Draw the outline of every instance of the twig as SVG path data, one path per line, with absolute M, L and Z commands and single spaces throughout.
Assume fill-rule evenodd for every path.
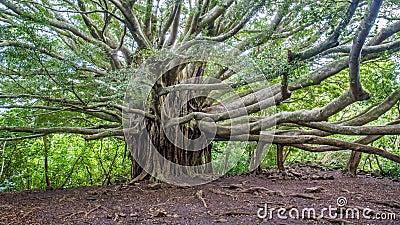
M 205 208 L 207 208 L 208 207 L 204 198 L 203 197 L 203 191 L 202 190 L 198 190 L 195 195 L 196 195 L 197 198 L 201 200 Z
M 97 205 L 96 207 L 92 209 L 85 213 L 85 217 L 87 217 L 87 216 L 101 207 L 101 205 Z

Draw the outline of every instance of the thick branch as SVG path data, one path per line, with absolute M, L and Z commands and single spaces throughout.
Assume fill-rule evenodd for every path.
M 371 29 L 375 22 L 377 16 L 379 12 L 380 7 L 382 3 L 382 0 L 372 0 L 369 8 L 368 15 L 363 21 L 361 25 L 361 31 L 356 39 L 354 40 L 349 59 L 349 66 L 350 88 L 352 93 L 356 100 L 367 100 L 370 96 L 362 87 L 360 76 L 360 65 L 361 51 Z
M 338 39 L 343 30 L 344 30 L 351 20 L 358 6 L 359 2 L 359 0 L 352 0 L 352 1 L 349 6 L 345 15 L 345 17 L 337 26 L 332 34 L 323 42 L 314 47 L 311 48 L 303 52 L 299 53 L 294 53 L 294 58 L 304 60 L 311 58 L 324 51 L 330 48 L 334 47 L 338 45 Z
M 379 155 L 395 162 L 400 163 L 400 157 L 394 154 L 372 146 L 369 146 L 357 143 L 352 143 L 343 141 L 336 139 L 328 138 L 313 136 L 288 136 L 272 135 L 268 135 L 260 134 L 262 135 L 238 136 L 234 136 L 227 140 L 238 141 L 243 141 L 247 140 L 252 141 L 261 141 L 265 140 L 268 141 L 273 140 L 273 144 L 293 145 L 296 144 L 313 144 L 334 146 L 340 148 L 328 149 L 312 149 L 310 148 L 305 150 L 316 152 L 334 151 L 338 151 L 342 149 L 347 149 L 355 151 L 360 152 Z
M 138 44 L 138 45 L 140 49 L 149 48 L 151 45 L 149 41 L 145 35 L 144 34 L 141 28 L 138 20 L 134 14 L 133 13 L 132 9 L 132 5 L 122 2 L 118 0 L 110 0 L 121 12 L 126 20 L 128 28 L 132 36 Z
M 208 12 L 200 18 L 199 27 L 201 29 L 211 25 L 211 24 L 215 22 L 215 20 L 221 16 L 229 7 L 233 4 L 234 0 L 227 0 L 226 2 L 222 4 L 218 4 L 214 7 Z
M 41 134 L 62 133 L 66 133 L 81 134 L 90 135 L 99 133 L 105 131 L 102 129 L 92 129 L 88 128 L 68 127 L 62 127 L 42 128 L 21 127 L 13 126 L 0 126 L 0 130 L 12 132 L 32 133 L 37 134 Z
M 346 126 L 331 124 L 323 122 L 311 122 L 307 123 L 299 122 L 299 124 L 308 127 L 320 130 L 334 134 L 357 135 L 396 135 L 400 134 L 400 126 L 398 125 L 375 126 Z

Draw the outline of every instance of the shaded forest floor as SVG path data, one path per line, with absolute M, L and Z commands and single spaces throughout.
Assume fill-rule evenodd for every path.
M 142 182 L 131 185 L 123 185 L 103 187 L 80 187 L 65 189 L 30 191 L 0 194 L 0 224 L 215 224 L 358 224 L 400 224 L 400 181 L 392 179 L 377 177 L 364 173 L 355 178 L 348 177 L 337 171 L 296 164 L 289 167 L 285 173 L 281 173 L 273 169 L 264 171 L 259 175 L 245 174 L 225 177 L 204 185 L 192 187 L 177 187 L 166 184 L 154 184 L 147 182 Z M 307 218 L 308 212 L 303 208 L 314 208 L 318 218 L 311 219 Z M 277 208 L 263 220 L 257 216 L 257 210 L 263 216 L 265 207 L 269 210 Z M 338 208 L 338 203 L 345 206 L 336 210 L 332 209 L 331 216 L 323 208 Z M 393 217 L 395 213 L 396 219 L 373 219 L 373 217 Z M 278 207 L 287 210 L 278 218 Z M 290 218 L 289 211 L 294 217 L 298 210 L 300 218 Z M 360 219 L 352 219 L 352 209 L 356 218 L 358 210 Z M 372 218 L 367 218 L 362 215 L 364 211 Z M 347 203 L 343 202 L 345 196 Z

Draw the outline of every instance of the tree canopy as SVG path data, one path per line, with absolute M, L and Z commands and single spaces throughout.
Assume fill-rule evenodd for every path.
M 123 112 L 127 108 L 123 98 L 133 73 L 146 66 L 146 61 L 168 49 L 178 49 L 188 43 L 199 41 L 222 43 L 235 49 L 238 57 L 245 55 L 260 69 L 263 80 L 240 79 L 232 69 L 205 62 L 183 64 L 166 71 L 153 87 L 151 106 L 144 110 L 139 109 L 132 113 L 144 116 L 148 131 L 152 131 L 150 141 L 161 149 L 162 154 L 171 160 L 183 165 L 200 165 L 211 161 L 211 146 L 204 146 L 204 151 L 197 161 L 193 155 L 186 159 L 187 153 L 175 154 L 181 150 L 164 143 L 165 135 L 158 124 L 163 115 L 157 104 L 163 103 L 166 94 L 184 90 L 196 90 L 200 88 L 219 89 L 218 83 L 185 84 L 184 80 L 196 77 L 216 78 L 240 98 L 225 98 L 225 105 L 207 98 L 187 100 L 190 104 L 169 121 L 176 123 L 190 139 L 200 138 L 198 125 L 207 118 L 215 124 L 207 130 L 207 122 L 203 131 L 215 132 L 213 141 L 258 141 L 256 155 L 262 151 L 263 143 L 270 142 L 281 147 L 290 146 L 307 151 L 318 152 L 348 150 L 354 151 L 348 165 L 348 169 L 357 167 L 361 153 L 375 154 L 400 163 L 400 155 L 394 151 L 394 146 L 384 149 L 370 144 L 384 136 L 400 134 L 399 99 L 400 2 L 396 0 L 301 1 L 231 0 L 173 0 L 30 0 L 24 1 L 0 0 L 0 62 L 1 141 L 8 141 L 35 138 L 55 133 L 80 134 L 86 141 L 112 137 L 124 140 Z M 148 145 L 135 142 L 133 148 L 147 149 Z M 134 175 L 144 178 L 139 164 Z M 245 130 L 249 135 L 233 134 L 238 130 Z M 134 158 L 140 157 L 132 149 Z M 242 113 L 234 114 L 240 108 Z

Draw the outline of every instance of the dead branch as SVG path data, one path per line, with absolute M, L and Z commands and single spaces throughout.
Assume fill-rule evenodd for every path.
M 206 209 L 208 207 L 206 202 L 204 198 L 203 197 L 203 192 L 202 190 L 198 190 L 195 195 L 203 204 L 203 205 Z

